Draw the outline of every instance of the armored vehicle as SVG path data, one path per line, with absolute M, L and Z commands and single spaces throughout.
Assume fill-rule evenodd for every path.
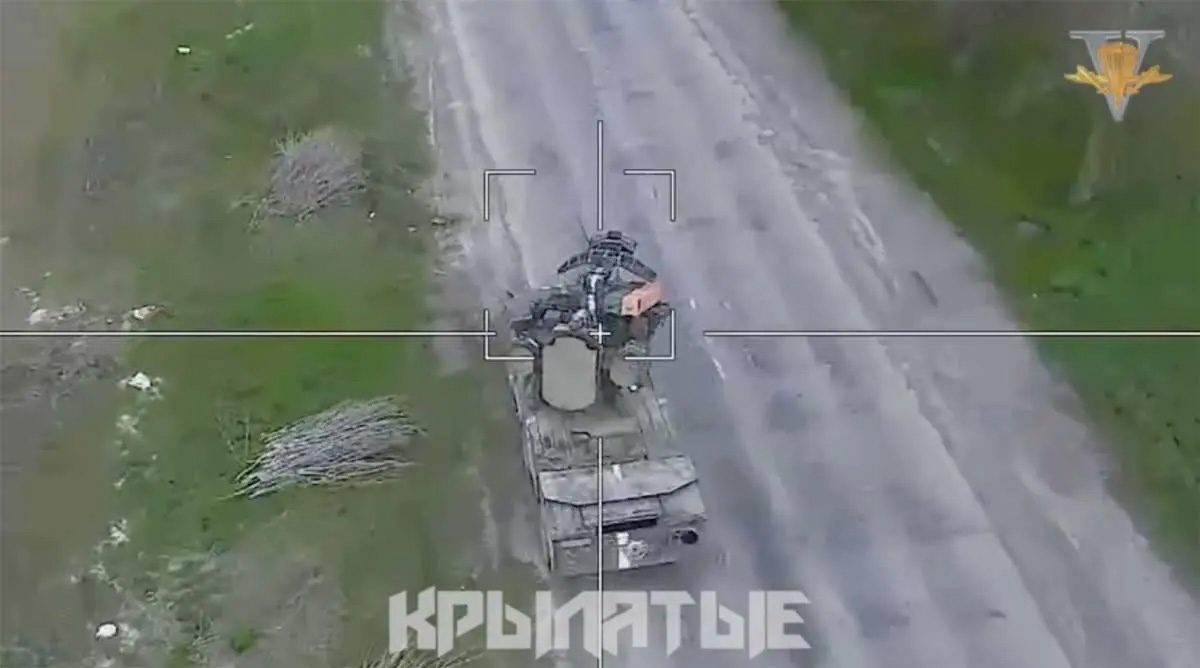
M 637 242 L 620 232 L 612 231 L 592 236 L 585 250 L 567 259 L 558 269 L 555 284 L 538 290 L 515 310 L 510 324 L 513 352 L 507 356 L 508 376 L 522 428 L 524 459 L 540 509 L 541 538 L 546 562 L 552 573 L 574 576 L 675 562 L 685 547 L 698 543 L 706 518 L 693 461 L 673 449 L 673 433 L 651 379 L 648 359 L 651 338 L 672 316 L 656 272 L 635 257 Z

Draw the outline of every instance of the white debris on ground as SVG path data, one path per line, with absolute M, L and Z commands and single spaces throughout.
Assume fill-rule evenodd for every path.
M 153 397 L 157 397 L 161 396 L 162 379 L 157 377 L 152 377 L 142 372 L 138 372 L 120 381 L 120 386 L 144 392 Z
M 167 665 L 170 654 L 185 642 L 206 640 L 191 638 L 191 629 L 177 617 L 180 610 L 178 602 L 197 595 L 205 598 L 213 593 L 201 584 L 210 580 L 216 569 L 216 554 L 211 552 L 179 554 L 166 558 L 154 558 L 147 561 L 144 567 L 148 579 L 156 584 L 154 589 L 128 588 L 106 568 L 107 549 L 112 547 L 111 541 L 105 541 L 98 547 L 99 557 L 89 569 L 86 576 L 73 576 L 72 581 L 78 583 L 86 579 L 105 586 L 114 595 L 116 604 L 107 617 L 99 620 L 93 631 L 96 640 L 110 643 L 116 638 L 116 645 L 100 645 L 92 657 L 100 665 L 108 665 L 114 653 L 127 657 L 138 656 L 140 665 Z M 137 554 L 139 560 L 148 555 Z
M 30 312 L 27 318 L 27 323 L 32 326 L 48 326 L 80 316 L 87 310 L 85 305 L 81 302 L 70 304 L 56 308 L 42 307 L 42 297 L 39 292 L 31 288 L 24 286 L 16 288 L 16 292 L 22 295 L 29 302 Z M 45 278 L 50 277 L 47 272 Z
M 145 323 L 165 309 L 161 306 L 155 305 L 145 305 L 128 311 L 122 316 L 121 327 L 122 331 L 132 331 L 137 325 Z
M 271 493 L 291 485 L 323 485 L 372 482 L 384 479 L 413 463 L 403 459 L 399 450 L 413 436 L 424 432 L 405 414 L 398 397 L 386 396 L 364 401 L 347 401 L 265 435 L 263 452 L 236 478 L 239 485 L 238 495 L 252 498 Z
M 115 425 L 117 432 L 114 444 L 121 459 L 125 461 L 133 452 L 132 442 L 141 437 L 140 424 L 143 417 L 146 413 L 147 406 L 143 404 L 136 407 L 129 413 L 123 413 L 118 416 Z M 131 475 L 139 477 L 151 474 L 152 468 L 139 468 L 132 470 L 128 470 L 121 474 L 113 484 L 114 489 L 120 490 L 126 483 Z M 156 453 L 151 453 L 150 462 L 155 461 L 157 457 Z M 150 378 L 152 388 L 155 383 Z M 141 385 L 145 383 L 137 383 Z
M 71 582 L 86 586 L 103 586 L 109 594 L 102 597 L 107 603 L 93 630 L 96 643 L 87 665 L 97 668 L 132 665 L 127 661 L 136 655 L 138 665 L 167 665 L 172 652 L 192 639 L 189 629 L 178 617 L 180 601 L 201 590 L 200 583 L 206 581 L 215 568 L 215 552 L 184 553 L 167 556 L 148 554 L 136 548 L 131 540 L 137 531 L 138 517 L 130 519 L 119 518 L 109 524 L 106 537 L 95 545 L 93 561 L 85 573 L 71 576 Z M 121 381 L 121 386 L 139 390 L 138 406 L 117 417 L 115 444 L 124 458 L 131 453 L 131 442 L 140 438 L 137 425 L 149 408 L 143 401 L 146 393 L 155 393 L 161 384 L 161 379 L 139 372 Z M 154 584 L 151 590 L 140 584 L 132 588 L 120 572 L 142 573 Z M 140 467 L 121 476 L 115 486 L 119 488 L 129 476 L 151 475 L 152 467 Z M 155 454 L 150 454 L 150 462 L 158 458 Z
M 54 308 L 43 306 L 42 296 L 36 290 L 26 287 L 20 287 L 15 290 L 29 302 L 30 312 L 26 319 L 29 326 L 49 328 L 70 323 L 71 328 L 79 330 L 109 329 L 115 320 L 115 312 L 110 309 L 90 307 L 81 301 Z M 165 310 L 162 305 L 148 304 L 127 310 L 121 317 L 121 330 L 130 331 L 137 323 L 144 323 Z
M 139 321 L 146 321 L 161 310 L 161 307 L 156 305 L 146 305 L 129 310 L 127 317 Z
M 253 30 L 255 26 L 255 22 L 249 22 L 244 25 L 236 29 L 225 35 L 225 40 L 232 40 L 241 36 Z
M 139 372 L 121 381 L 124 386 L 143 391 L 150 389 L 153 385 L 153 380 L 143 372 Z
M 122 414 L 117 418 L 116 427 L 121 434 L 132 436 L 138 434 L 138 417 L 128 414 Z
M 51 325 L 80 316 L 86 311 L 86 307 L 81 303 L 76 303 L 53 309 L 41 308 L 35 308 L 30 314 L 27 319 L 28 324 L 35 326 L 42 325 Z
M 109 536 L 99 544 L 98 550 L 102 551 L 110 547 L 118 546 L 129 542 L 128 527 L 128 522 L 124 519 L 120 519 L 109 527 Z

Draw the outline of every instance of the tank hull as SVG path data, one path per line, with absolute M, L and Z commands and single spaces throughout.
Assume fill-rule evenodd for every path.
M 586 410 L 567 412 L 542 402 L 532 362 L 508 362 L 508 378 L 521 428 L 524 464 L 539 508 L 540 530 L 544 559 L 552 573 L 568 577 L 634 569 L 674 562 L 703 535 L 706 516 L 693 461 L 673 448 L 674 438 L 662 402 L 650 383 L 633 392 L 620 390 Z

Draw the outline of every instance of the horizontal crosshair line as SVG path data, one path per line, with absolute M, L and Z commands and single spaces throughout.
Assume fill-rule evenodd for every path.
M 705 330 L 702 335 L 713 338 L 833 338 L 837 337 L 850 338 L 1007 338 L 1022 337 L 1045 338 L 1200 338 L 1200 330 L 1029 330 L 805 330 Z M 0 338 L 290 338 L 417 338 L 428 337 L 489 338 L 497 336 L 498 332 L 467 330 L 307 330 L 152 330 L 146 331 L 122 330 L 0 330 Z
M 0 330 L 0 338 L 213 338 L 400 338 L 445 337 L 479 337 L 483 338 L 496 336 L 497 332 L 483 331 L 434 330 L 409 330 L 381 331 L 359 330 L 330 331 L 312 330 L 308 331 L 232 330 L 214 331 L 196 330 L 126 331 L 106 330 L 76 331 L 54 330 Z
M 705 330 L 703 336 L 715 338 L 883 338 L 1017 338 L 1023 337 L 1040 338 L 1200 338 L 1200 330 L 1032 330 L 1028 331 L 1012 330 Z

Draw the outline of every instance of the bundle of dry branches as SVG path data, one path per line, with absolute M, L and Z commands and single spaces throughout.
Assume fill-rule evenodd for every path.
M 302 221 L 322 208 L 349 202 L 356 195 L 366 190 L 366 179 L 362 169 L 360 151 L 350 139 L 326 127 L 304 135 L 292 136 L 280 142 L 276 161 L 270 176 L 267 193 L 259 204 L 256 216 L 294 217 Z
M 238 495 L 252 498 L 273 492 L 290 485 L 324 485 L 378 481 L 412 464 L 402 459 L 398 449 L 414 435 L 422 433 L 404 411 L 398 397 L 386 396 L 364 401 L 346 401 L 320 413 L 305 418 L 264 436 L 264 449 L 237 478 Z
M 442 656 L 438 656 L 434 653 L 411 650 L 406 650 L 383 656 L 364 662 L 360 668 L 461 668 L 472 663 L 481 656 L 481 652 L 465 651 L 453 651 Z

